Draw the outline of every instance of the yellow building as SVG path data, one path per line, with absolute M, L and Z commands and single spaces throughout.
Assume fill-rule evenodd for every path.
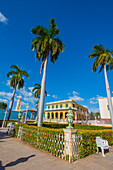
M 77 103 L 73 100 L 69 99 L 70 100 L 66 100 L 58 101 L 54 102 L 46 103 L 45 116 L 46 121 L 48 119 L 59 119 L 66 120 L 66 116 L 69 111 L 69 107 L 71 107 L 73 115 L 73 119 L 77 121 L 78 120 L 86 120 L 86 116 L 88 120 L 89 115 L 88 110 L 88 109 L 81 105 Z

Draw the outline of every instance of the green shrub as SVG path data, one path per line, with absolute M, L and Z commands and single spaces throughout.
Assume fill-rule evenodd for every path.
M 80 131 L 80 129 L 77 133 L 81 136 L 82 136 L 81 144 L 80 149 L 80 157 L 82 158 L 88 155 L 95 153 L 97 151 L 96 142 L 96 137 L 99 136 L 103 138 L 101 139 L 106 139 L 108 141 L 109 145 L 113 145 L 113 130 L 86 130 L 82 131 L 84 130 Z
M 55 129 L 44 127 L 30 126 L 25 124 L 21 124 L 23 127 L 23 133 L 21 138 L 23 141 L 32 145 L 35 147 L 53 154 L 56 155 L 58 155 L 59 151 L 60 151 L 61 156 L 63 152 L 63 146 L 64 138 L 62 138 L 59 134 L 63 135 L 64 133 L 62 129 Z M 82 138 L 80 142 L 80 149 L 79 147 L 80 153 L 80 157 L 83 158 L 91 154 L 95 153 L 97 149 L 96 144 L 96 137 L 99 136 L 108 141 L 109 145 L 113 145 L 113 130 L 109 129 L 105 129 L 107 130 L 78 130 L 77 132 L 78 136 Z M 18 132 L 18 128 L 20 124 L 16 125 L 15 124 L 15 129 L 13 135 L 13 136 L 17 137 Z M 59 139 L 61 143 L 59 145 Z M 45 123 L 48 124 L 50 123 Z

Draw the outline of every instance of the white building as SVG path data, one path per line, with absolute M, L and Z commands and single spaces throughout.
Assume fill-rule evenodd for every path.
M 100 111 L 101 118 L 101 122 L 106 123 L 111 123 L 111 120 L 109 108 L 107 97 L 100 97 L 99 99 L 98 97 Z M 112 98 L 112 106 L 113 104 L 113 96 Z

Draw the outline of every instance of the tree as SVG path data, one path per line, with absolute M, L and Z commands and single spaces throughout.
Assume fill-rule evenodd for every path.
M 40 99 L 41 87 L 41 85 L 37 83 L 36 83 L 34 88 L 33 88 L 32 92 L 34 92 L 34 97 Z M 38 111 L 39 100 L 37 100 L 37 102 L 35 104 L 37 111 Z M 45 96 L 47 96 L 47 92 L 45 90 Z
M 33 39 L 31 49 L 34 50 L 36 49 L 36 53 L 35 57 L 40 61 L 41 57 L 42 58 L 42 62 L 40 72 L 40 74 L 42 70 L 44 67 L 42 80 L 41 87 L 41 91 L 39 103 L 38 115 L 39 117 L 38 122 L 38 126 L 42 126 L 42 121 L 44 109 L 45 92 L 46 78 L 46 72 L 47 68 L 48 58 L 50 55 L 50 61 L 54 63 L 58 58 L 59 54 L 64 51 L 64 45 L 59 38 L 57 38 L 58 33 L 59 35 L 59 30 L 57 26 L 57 24 L 55 24 L 55 19 L 53 18 L 51 18 L 50 21 L 49 29 L 45 28 L 42 26 L 38 25 L 31 30 L 34 35 L 36 35 L 37 36 Z
M 108 50 L 110 49 L 105 48 L 101 45 L 96 45 L 91 49 L 94 50 L 89 56 L 89 58 L 93 58 L 96 57 L 95 62 L 94 60 L 92 71 L 95 72 L 96 72 L 97 68 L 100 66 L 99 74 L 104 68 L 105 81 L 106 85 L 106 88 L 108 101 L 110 112 L 111 119 L 112 125 L 112 129 L 113 127 L 113 109 L 111 97 L 109 85 L 107 75 L 107 70 L 110 70 L 108 69 L 112 70 L 113 68 L 113 56 L 112 58 L 113 51 Z
M 0 102 L 0 109 L 6 109 L 7 108 L 7 104 L 3 102 Z
M 9 121 L 11 113 L 12 108 L 14 101 L 15 94 L 16 90 L 16 88 L 21 89 L 19 88 L 23 88 L 24 84 L 24 82 L 23 75 L 27 77 L 28 79 L 29 77 L 29 76 L 27 72 L 20 69 L 19 66 L 15 65 L 13 65 L 10 67 L 16 70 L 10 71 L 7 73 L 7 77 L 8 77 L 12 76 L 10 80 L 10 87 L 13 87 L 14 89 L 10 104 L 9 109 L 8 117 L 8 121 Z

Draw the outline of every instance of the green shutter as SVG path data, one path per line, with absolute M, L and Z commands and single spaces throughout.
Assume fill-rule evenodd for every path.
M 56 108 L 58 108 L 58 105 L 56 105 Z
M 52 108 L 54 108 L 54 105 L 52 105 Z
M 68 104 L 66 104 L 66 107 L 68 107 Z
M 60 108 L 62 108 L 62 104 L 61 103 Z

